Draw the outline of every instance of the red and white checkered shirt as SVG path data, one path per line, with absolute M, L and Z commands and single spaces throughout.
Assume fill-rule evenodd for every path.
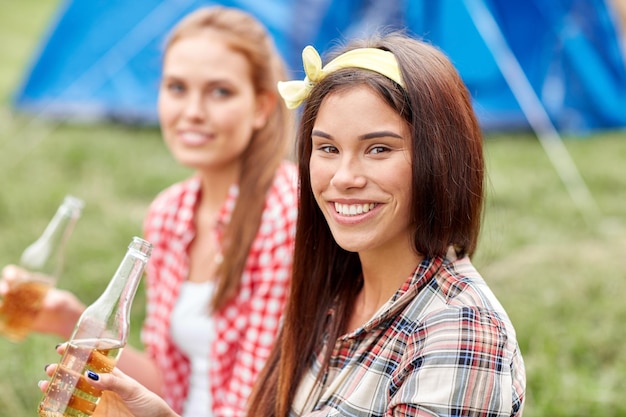
M 297 208 L 297 170 L 293 164 L 285 161 L 277 171 L 273 184 L 268 191 L 259 231 L 253 242 L 242 278 L 240 291 L 225 307 L 213 315 L 216 333 L 210 352 L 210 365 L 209 378 L 214 416 L 242 416 L 254 382 L 268 357 L 278 330 L 290 283 Z M 173 409 L 180 414 L 188 391 L 190 370 L 189 361 L 176 346 L 171 337 L 170 320 L 182 283 L 187 279 L 189 268 L 189 246 L 195 235 L 194 210 L 200 193 L 200 180 L 195 176 L 162 191 L 151 205 L 144 224 L 144 238 L 154 245 L 146 275 L 147 307 L 146 318 L 142 331 L 142 339 L 149 355 L 157 364 L 164 378 L 164 397 Z M 238 195 L 238 187 L 233 185 L 218 217 L 218 222 L 228 223 Z

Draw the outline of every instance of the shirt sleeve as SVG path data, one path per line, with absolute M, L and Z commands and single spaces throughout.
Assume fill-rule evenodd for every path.
M 517 351 L 517 344 L 507 338 L 507 325 L 492 311 L 483 310 L 478 307 L 458 307 L 436 312 L 427 318 L 408 341 L 406 353 L 390 386 L 391 400 L 387 416 L 438 416 L 443 415 L 508 416 L 519 415 L 512 407 L 513 386 L 512 364 Z

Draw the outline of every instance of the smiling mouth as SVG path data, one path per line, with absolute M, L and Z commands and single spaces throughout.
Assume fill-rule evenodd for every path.
M 194 132 L 184 132 L 178 135 L 182 143 L 193 146 L 194 145 L 202 145 L 210 140 L 210 135 Z
M 355 204 L 343 204 L 335 202 L 334 204 L 335 208 L 335 211 L 339 214 L 346 216 L 355 216 L 361 214 L 366 213 L 373 209 L 376 205 L 375 203 Z

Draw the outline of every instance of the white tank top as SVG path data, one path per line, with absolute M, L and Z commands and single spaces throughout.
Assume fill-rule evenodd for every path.
M 214 323 L 212 318 L 208 313 L 209 301 L 215 289 L 215 282 L 196 282 L 184 281 L 171 318 L 171 335 L 175 344 L 189 358 L 191 370 L 189 392 L 185 402 L 182 417 L 212 417 L 212 400 L 209 385 L 209 350 L 215 336 Z

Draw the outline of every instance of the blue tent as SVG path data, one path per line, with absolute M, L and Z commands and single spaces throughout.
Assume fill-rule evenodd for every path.
M 216 3 L 248 10 L 268 26 L 296 78 L 302 76 L 300 54 L 304 45 L 311 44 L 322 52 L 339 40 L 366 34 L 379 27 L 401 28 L 438 46 L 452 59 L 472 93 L 482 127 L 487 130 L 508 130 L 532 127 L 533 112 L 541 111 L 540 123 L 550 123 L 560 131 L 578 132 L 626 127 L 626 67 L 612 10 L 604 0 L 266 0 L 236 0 L 215 2 L 198 0 L 67 0 L 61 7 L 14 97 L 14 105 L 18 110 L 46 117 L 74 120 L 118 120 L 130 123 L 156 123 L 155 106 L 162 46 L 167 33 L 182 16 L 196 8 Z

